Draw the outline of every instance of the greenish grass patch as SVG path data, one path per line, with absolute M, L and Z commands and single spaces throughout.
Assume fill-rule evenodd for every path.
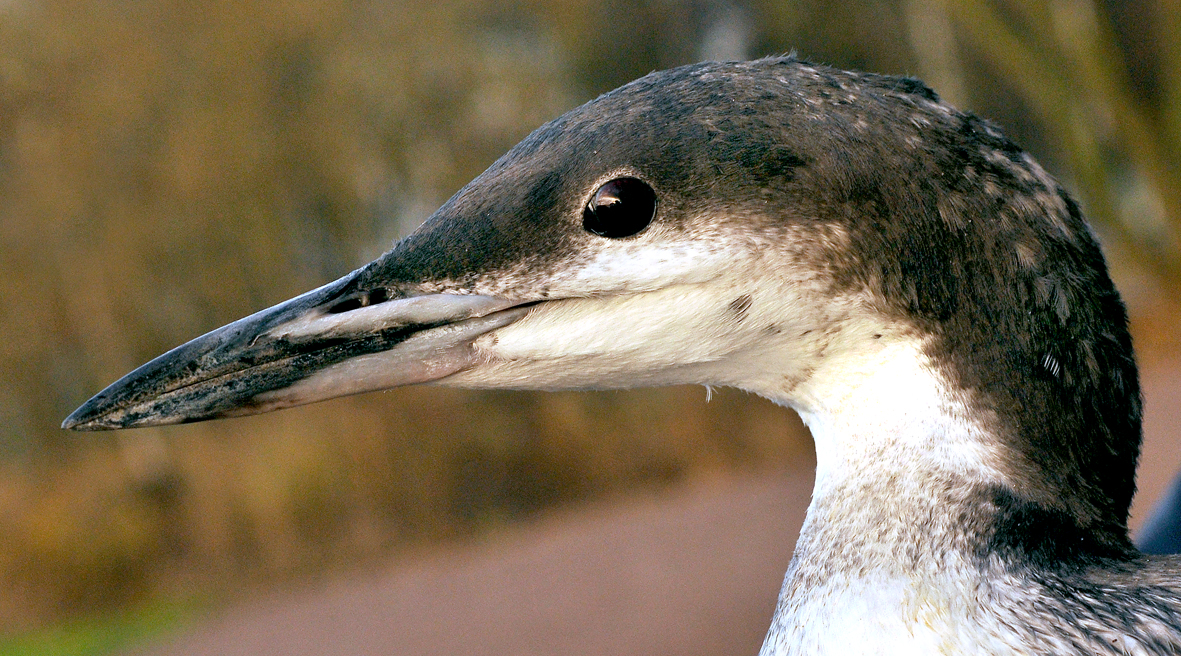
M 102 656 L 177 631 L 198 615 L 203 605 L 194 600 L 179 601 L 171 600 L 153 602 L 106 614 L 69 620 L 56 625 L 19 635 L 0 635 L 0 656 Z

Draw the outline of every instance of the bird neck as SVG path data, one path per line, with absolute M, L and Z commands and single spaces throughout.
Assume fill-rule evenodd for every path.
M 884 562 L 896 562 L 899 547 L 913 553 L 913 547 L 939 539 L 945 548 L 954 535 L 965 532 L 964 514 L 987 512 L 990 490 L 1021 488 L 1006 472 L 1004 447 L 979 420 L 981 412 L 971 407 L 968 400 L 945 384 L 916 341 L 899 341 L 854 358 L 835 358 L 818 368 L 810 382 L 797 388 L 793 402 L 811 430 L 816 444 L 817 469 L 815 487 L 801 541 L 801 557 L 831 558 L 849 552 L 850 539 L 860 543 L 855 551 L 859 558 L 879 558 Z
M 791 402 L 809 427 L 816 443 L 818 496 L 867 486 L 874 480 L 915 483 L 920 490 L 930 490 L 932 478 L 1005 484 L 1002 445 L 979 420 L 985 411 L 970 406 L 970 400 L 947 385 L 924 353 L 918 340 L 901 340 L 855 356 L 829 358 L 817 368 L 810 380 L 796 389 Z
M 992 489 L 1010 489 L 999 444 L 988 434 L 966 402 L 945 385 L 917 342 L 898 342 L 855 358 L 834 358 L 819 367 L 809 383 L 794 390 L 792 402 L 813 432 L 818 457 L 815 489 L 762 654 L 943 653 L 947 636 L 963 631 L 981 574 L 979 559 L 992 510 L 989 500 Z
M 1017 561 L 1052 561 L 1082 557 L 1124 557 L 1130 548 L 1124 518 L 1092 503 L 1086 495 L 1095 493 L 1093 467 L 1057 445 L 1056 427 L 1015 421 L 1006 406 L 992 403 L 995 396 L 949 382 L 946 369 L 932 359 L 929 338 L 878 331 L 846 348 L 833 349 L 807 366 L 811 375 L 775 396 L 772 390 L 756 390 L 796 409 L 811 430 L 816 445 L 817 469 L 813 501 L 805 531 L 832 530 L 851 535 L 872 531 L 887 554 L 904 545 L 891 543 L 948 538 L 934 535 L 928 514 L 939 511 L 953 520 L 946 527 L 968 534 L 973 540 L 960 546 L 976 554 L 1002 552 Z M 1057 417 L 1066 424 L 1072 406 L 1086 405 L 1064 395 L 1033 398 L 1040 388 L 1027 386 L 1027 403 L 1059 403 Z M 1048 453 L 1034 452 L 1040 443 Z

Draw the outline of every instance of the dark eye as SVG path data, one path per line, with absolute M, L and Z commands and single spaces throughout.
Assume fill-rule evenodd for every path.
M 600 236 L 616 239 L 632 236 L 644 230 L 654 218 L 656 209 L 656 194 L 648 184 L 636 178 L 625 177 L 612 180 L 604 184 L 595 192 L 584 210 L 583 225 L 586 230 Z

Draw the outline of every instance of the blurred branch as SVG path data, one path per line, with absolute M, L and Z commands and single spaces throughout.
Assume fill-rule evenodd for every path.
M 1056 0 L 1053 5 L 1056 10 L 1055 30 L 1060 46 L 1072 61 L 1077 79 L 1097 98 L 1106 104 L 1108 113 L 1114 116 L 1114 127 L 1118 130 L 1130 157 L 1141 167 L 1162 199 L 1171 227 L 1181 226 L 1181 188 L 1170 159 L 1176 161 L 1175 153 L 1166 152 L 1167 145 L 1160 137 L 1161 130 L 1154 122 L 1149 111 L 1134 99 L 1130 83 L 1120 64 L 1122 56 L 1109 25 L 1099 20 L 1091 0 Z M 1176 254 L 1178 245 L 1174 231 L 1170 231 L 1171 249 Z
M 1156 28 L 1153 34 L 1159 46 L 1159 51 L 1162 91 L 1162 101 L 1161 122 L 1170 146 L 1175 153 L 1181 152 L 1181 41 L 1178 37 L 1181 33 L 1181 0 L 1159 0 L 1156 4 Z
M 961 106 L 966 105 L 965 77 L 956 49 L 954 29 L 950 19 L 946 0 L 903 0 L 903 8 L 906 15 L 907 27 L 911 45 L 917 54 L 923 79 L 938 92 L 942 98 L 954 105 Z

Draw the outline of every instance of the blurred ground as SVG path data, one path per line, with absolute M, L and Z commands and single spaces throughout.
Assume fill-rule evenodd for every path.
M 546 655 L 680 654 L 687 656 L 756 653 L 765 632 L 809 496 L 812 472 L 801 470 L 722 478 L 648 496 L 601 503 L 511 527 L 475 545 L 399 559 L 386 569 L 224 609 L 217 618 L 162 647 L 134 652 L 143 656 L 384 655 Z
M 1142 384 L 1145 398 L 1144 439 L 1137 480 L 1138 492 L 1132 507 L 1130 524 L 1134 532 L 1147 517 L 1153 504 L 1164 492 L 1175 475 L 1181 471 L 1181 357 L 1175 354 L 1158 360 L 1141 363 Z

